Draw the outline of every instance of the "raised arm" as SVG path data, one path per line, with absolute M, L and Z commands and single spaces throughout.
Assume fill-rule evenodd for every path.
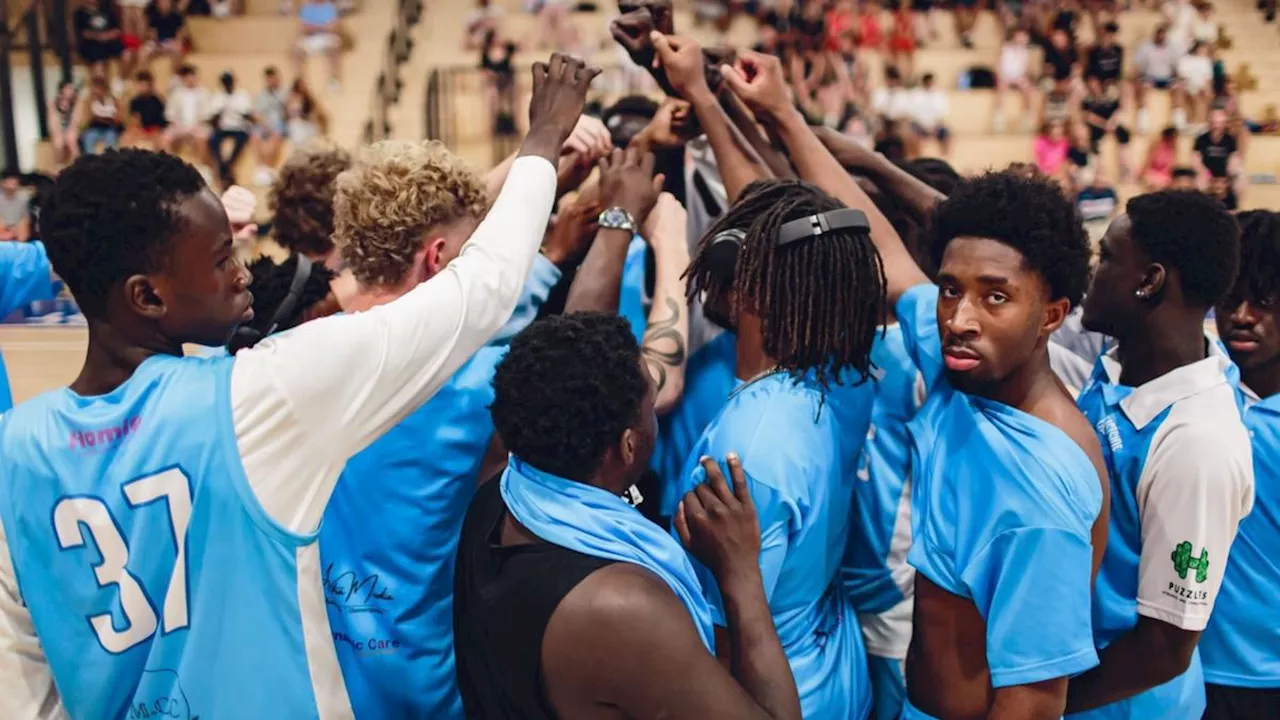
M 858 172 L 868 177 L 884 192 L 902 202 L 919 218 L 928 217 L 936 205 L 944 200 L 946 196 L 896 165 L 880 154 L 868 149 L 841 133 L 826 127 L 818 127 L 813 130 L 822 143 L 846 169 Z
M 243 462 L 251 487 L 272 518 L 297 532 L 315 529 L 344 462 L 428 399 L 470 356 L 493 336 L 512 313 L 542 239 L 552 207 L 556 182 L 554 161 L 582 109 L 589 84 L 598 72 L 567 56 L 555 55 L 549 64 L 535 64 L 530 131 L 500 195 L 461 252 L 440 273 L 393 302 L 362 313 L 319 320 L 274 337 L 237 356 L 231 380 L 232 412 Z
M 634 226 L 628 228 L 600 227 L 592 244 L 570 287 L 564 312 L 589 311 L 617 313 L 622 273 L 629 246 L 653 208 L 661 189 L 663 177 L 654 175 L 654 156 L 650 153 L 641 154 L 635 149 L 614 150 L 612 156 L 599 162 L 602 220 L 621 209 L 630 219 Z
M 651 37 L 658 59 L 669 81 L 684 99 L 690 102 L 715 156 L 730 202 L 736 199 L 747 185 L 756 180 L 773 176 L 771 171 L 729 119 L 717 98 L 707 85 L 702 49 L 691 39 L 674 36 L 665 36 L 655 32 Z
M 653 301 L 641 347 L 642 354 L 656 385 L 655 410 L 660 416 L 671 410 L 679 400 L 683 391 L 689 332 L 689 311 L 684 273 L 689 263 L 689 248 L 687 238 L 687 213 L 673 195 L 662 193 L 642 232 L 654 252 L 656 277 L 653 294 Z
M 735 67 L 725 66 L 721 69 L 727 85 L 754 110 L 758 118 L 774 127 L 795 164 L 801 179 L 816 185 L 851 207 L 864 211 L 870 221 L 872 238 L 882 258 L 888 282 L 888 300 L 892 306 L 903 292 L 913 286 L 929 282 L 892 226 L 871 200 L 818 138 L 795 107 L 784 79 L 780 61 L 775 57 L 752 52 L 741 52 Z

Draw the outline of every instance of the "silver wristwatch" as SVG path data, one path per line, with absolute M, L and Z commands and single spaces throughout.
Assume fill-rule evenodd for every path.
M 634 219 L 629 212 L 620 207 L 615 206 L 606 209 L 599 214 L 598 221 L 599 229 L 608 229 L 621 230 L 634 233 L 638 230 Z

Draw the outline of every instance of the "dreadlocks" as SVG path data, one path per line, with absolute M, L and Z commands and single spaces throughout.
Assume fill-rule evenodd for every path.
M 1241 255 L 1239 272 L 1232 295 L 1248 300 L 1252 305 L 1280 295 L 1280 214 L 1263 210 L 1241 212 L 1236 216 L 1241 229 Z
M 762 180 L 749 184 L 738 200 L 704 236 L 688 270 L 690 300 L 704 293 L 716 298 L 729 293 L 734 312 L 748 308 L 761 319 L 764 352 L 777 361 L 778 367 L 798 378 L 813 370 L 817 383 L 826 389 L 830 382 L 842 383 L 845 370 L 854 369 L 863 382 L 871 370 L 870 349 L 885 312 L 885 276 L 880 258 L 866 232 L 845 229 L 778 247 L 776 241 L 780 227 L 786 222 L 845 207 L 817 187 L 795 180 Z M 727 273 L 718 273 L 707 252 L 718 233 L 737 228 L 745 233 L 730 283 Z

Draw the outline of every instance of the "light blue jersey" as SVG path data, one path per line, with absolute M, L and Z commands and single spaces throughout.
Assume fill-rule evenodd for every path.
M 739 453 L 757 509 L 762 535 L 760 566 L 775 625 L 796 679 L 804 717 L 818 720 L 866 717 L 870 710 L 870 695 L 865 654 L 856 616 L 839 580 L 840 550 L 845 547 L 851 514 L 852 494 L 875 393 L 872 384 L 833 386 L 824 396 L 818 385 L 809 378 L 796 382 L 788 374 L 774 373 L 738 387 L 692 450 L 679 492 L 664 501 L 664 514 L 671 515 L 681 496 L 706 478 L 697 460 L 702 455 L 723 459 L 730 451 Z M 713 578 L 705 569 L 697 565 L 718 623 L 724 625 L 723 605 Z
M 987 663 L 993 688 L 1029 684 L 1082 672 L 1098 664 L 1090 626 L 1092 558 L 1091 529 L 1101 509 L 1102 491 L 1097 473 L 1086 453 L 1059 428 L 1007 405 L 957 391 L 945 377 L 936 312 L 938 287 L 924 284 L 906 291 L 895 308 L 906 346 L 925 379 L 929 397 L 910 424 L 913 542 L 907 559 L 921 575 L 945 591 L 972 601 L 985 623 Z
M 268 517 L 249 486 L 239 454 L 229 400 L 232 359 L 195 359 L 156 355 L 143 362 L 128 380 L 107 395 L 83 398 L 65 387 L 24 403 L 0 419 L 0 518 L 22 596 L 41 600 L 28 608 L 68 715 L 79 720 L 116 720 L 136 717 L 253 718 L 288 710 L 289 717 L 317 718 L 322 702 L 312 684 L 308 646 L 319 638 L 306 636 L 300 566 L 313 537 L 290 533 Z
M 1245 386 L 1239 388 L 1247 407 L 1244 422 L 1251 435 L 1256 492 L 1253 510 L 1240 524 L 1216 606 L 1199 643 L 1205 679 L 1209 683 L 1235 687 L 1280 688 L 1280 627 L 1274 606 L 1269 600 L 1280 586 L 1280 427 L 1280 394 L 1261 399 Z
M 24 243 L 2 241 L 0 245 L 0 319 L 20 308 L 35 301 L 52 299 L 53 295 L 53 285 L 50 265 L 43 243 L 36 241 Z M 0 414 L 12 407 L 12 398 L 2 353 L 0 356 Z
M 1249 512 L 1253 491 L 1251 451 L 1229 374 L 1236 371 L 1217 343 L 1208 343 L 1208 358 L 1179 368 L 1135 388 L 1118 384 L 1121 370 L 1115 349 L 1099 358 L 1093 376 L 1077 402 L 1100 436 L 1111 485 L 1110 526 L 1108 545 L 1096 583 L 1092 626 L 1101 650 L 1136 626 L 1140 614 L 1185 630 L 1203 631 L 1209 620 L 1240 519 Z M 1205 709 L 1204 679 L 1198 650 L 1187 671 L 1167 683 L 1125 700 L 1070 717 L 1095 719 L 1198 720 Z
M 667 414 L 659 418 L 659 431 L 651 466 L 658 475 L 663 498 L 663 506 L 673 507 L 680 497 L 678 493 L 686 463 L 703 432 L 724 406 L 738 381 L 735 377 L 736 352 L 735 348 L 736 338 L 732 333 L 724 332 L 691 354 L 686 362 L 684 390 L 675 407 Z
M 359 720 L 447 719 L 463 717 L 455 673 L 452 627 L 453 569 L 462 522 L 477 485 L 477 475 L 494 432 L 489 406 L 493 403 L 493 376 L 508 347 L 503 344 L 531 322 L 561 273 L 540 255 L 510 321 L 489 345 L 479 350 L 431 399 L 347 463 L 324 516 L 319 540 L 326 602 L 335 647 L 353 707 Z
M 905 678 L 901 670 L 911 639 L 914 569 L 905 561 L 911 542 L 910 484 L 908 480 L 909 444 L 907 424 L 922 403 L 924 387 L 920 374 L 907 352 L 899 324 L 893 323 L 876 338 L 871 353 L 876 381 L 872 417 L 854 490 L 853 516 L 840 574 L 847 596 L 857 613 L 868 652 L 876 718 L 897 718 L 905 692 Z

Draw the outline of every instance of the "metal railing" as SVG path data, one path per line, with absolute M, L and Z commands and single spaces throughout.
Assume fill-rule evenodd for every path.
M 40 137 L 45 140 L 49 138 L 47 93 L 45 73 L 45 50 L 54 51 L 61 70 L 61 82 L 70 81 L 72 76 L 71 40 L 66 0 L 32 0 L 23 11 L 11 17 L 7 3 L 0 2 L 0 115 L 3 119 L 3 133 L 0 137 L 0 148 L 3 152 L 5 170 L 18 170 L 18 152 L 13 91 L 11 52 L 20 48 L 28 50 L 35 102 L 32 109 L 36 114 Z
M 386 40 L 381 69 L 371 97 L 369 118 L 363 130 L 363 139 L 367 144 L 390 137 L 392 129 L 388 114 L 389 108 L 398 102 L 403 85 L 400 69 L 410 56 L 413 45 L 411 30 L 421 18 L 423 7 L 423 0 L 402 0 L 398 3 L 396 21 Z

